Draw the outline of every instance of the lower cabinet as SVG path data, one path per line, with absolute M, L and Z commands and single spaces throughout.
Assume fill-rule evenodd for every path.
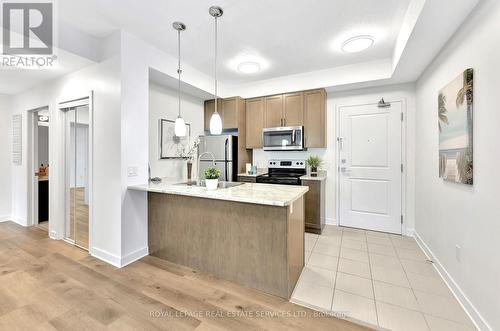
M 255 183 L 256 183 L 256 177 L 254 176 L 238 176 L 237 179 L 238 182 Z
M 302 186 L 308 186 L 309 190 L 305 196 L 305 231 L 310 233 L 321 234 L 322 231 L 325 225 L 325 180 L 302 180 Z

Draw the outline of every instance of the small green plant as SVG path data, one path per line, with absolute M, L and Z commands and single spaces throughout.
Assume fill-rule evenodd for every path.
M 214 167 L 210 167 L 206 169 L 204 173 L 205 179 L 216 179 L 220 178 L 221 174 L 221 171 L 218 169 Z
M 312 155 L 307 158 L 306 163 L 311 169 L 317 170 L 317 168 L 321 165 L 322 161 L 320 157 L 313 155 Z

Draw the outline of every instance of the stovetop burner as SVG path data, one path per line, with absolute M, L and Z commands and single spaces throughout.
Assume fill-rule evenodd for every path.
M 274 184 L 295 185 L 301 185 L 300 177 L 306 174 L 305 160 L 269 160 L 268 163 L 268 174 L 259 176 L 256 179 L 258 183 L 270 183 Z

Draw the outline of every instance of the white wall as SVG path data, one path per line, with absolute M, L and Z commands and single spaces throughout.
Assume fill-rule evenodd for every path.
M 180 179 L 187 179 L 187 172 L 186 161 L 182 160 L 164 160 L 159 159 L 159 119 L 163 119 L 176 120 L 178 113 L 178 91 L 155 84 L 150 84 L 149 95 L 149 162 L 151 169 L 151 176 L 154 177 Z M 190 95 L 182 94 L 181 96 L 182 102 L 181 107 L 182 115 L 187 124 L 191 124 L 191 142 L 204 133 L 204 100 Z M 193 178 L 197 172 L 194 168 L 192 172 Z
M 110 55 L 106 60 L 50 82 L 46 82 L 42 85 L 12 97 L 12 105 L 13 113 L 23 114 L 23 164 L 19 166 L 12 165 L 12 209 L 13 219 L 21 225 L 27 225 L 28 200 L 27 183 L 28 179 L 27 156 L 27 110 L 48 106 L 50 114 L 50 123 L 49 138 L 51 142 L 49 153 L 50 165 L 49 177 L 51 182 L 50 199 L 50 210 L 51 215 L 49 233 L 52 237 L 62 238 L 64 229 L 64 225 L 65 211 L 61 207 L 64 203 L 63 149 L 62 144 L 64 118 L 62 112 L 58 110 L 58 102 L 73 100 L 89 94 L 90 90 L 94 90 L 94 145 L 93 176 L 94 180 L 93 193 L 93 225 L 91 237 L 93 238 L 90 249 L 91 254 L 120 256 L 121 252 L 121 206 L 120 149 L 121 145 L 120 126 L 120 66 L 121 62 L 119 55 Z M 111 36 L 109 42 L 115 44 L 117 36 Z
M 172 77 L 177 77 L 177 59 L 161 51 L 140 39 L 126 32 L 121 32 L 121 51 L 122 57 L 121 74 L 122 100 L 121 122 L 122 146 L 127 147 L 121 149 L 122 221 L 122 244 L 121 265 L 126 264 L 147 254 L 147 194 L 143 192 L 128 190 L 127 186 L 148 183 L 148 171 L 149 153 L 148 149 L 149 137 L 149 68 L 154 69 Z M 183 81 L 204 91 L 213 91 L 213 79 L 187 65 L 183 64 Z M 136 167 L 138 171 L 136 177 L 128 177 L 127 172 L 128 167 Z M 225 89 L 223 84 L 220 85 L 222 93 Z
M 499 102 L 500 80 L 500 38 L 500 1 L 485 0 L 475 10 L 418 81 L 417 86 L 417 110 L 416 135 L 419 141 L 416 152 L 416 232 L 437 259 L 436 264 L 444 268 L 467 299 L 461 298 L 482 329 L 488 328 L 481 321 L 480 314 L 493 330 L 500 330 L 500 260 L 497 255 L 500 250 L 500 206 L 499 202 L 500 178 L 497 174 L 500 167 L 500 156 L 497 145 L 500 119 Z M 475 72 L 474 85 L 474 187 L 445 182 L 438 178 L 438 146 L 437 101 L 438 91 L 467 68 L 473 68 Z M 458 243 L 462 247 L 460 260 L 456 259 L 455 247 Z
M 254 164 L 261 168 L 266 168 L 268 159 L 277 158 L 305 159 L 310 155 L 319 155 L 324 161 L 322 168 L 328 172 L 326 184 L 326 213 L 327 223 L 333 224 L 337 224 L 336 215 L 336 171 L 337 167 L 336 140 L 337 134 L 336 111 L 339 106 L 372 103 L 376 103 L 383 97 L 388 101 L 393 101 L 402 100 L 406 103 L 407 116 L 406 120 L 407 130 L 407 192 L 406 227 L 407 233 L 412 233 L 414 225 L 414 144 L 415 102 L 414 87 L 413 83 L 381 87 L 355 90 L 344 92 L 328 92 L 327 97 L 327 149 L 309 149 L 303 152 L 266 152 L 261 149 L 254 150 L 253 155 Z
M 11 137 L 12 133 L 11 130 L 12 114 L 10 106 L 10 98 L 4 95 L 0 95 L 0 171 L 0 221 L 11 220 L 11 169 Z

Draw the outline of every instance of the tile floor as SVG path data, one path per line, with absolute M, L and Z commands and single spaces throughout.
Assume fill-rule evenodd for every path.
M 416 330 L 444 331 L 475 330 L 473 324 L 413 238 L 377 232 L 331 226 L 327 226 L 321 236 L 305 233 L 305 254 L 306 264 L 292 296 L 292 302 L 319 310 L 343 313 L 348 319 L 384 329 L 409 331 Z

